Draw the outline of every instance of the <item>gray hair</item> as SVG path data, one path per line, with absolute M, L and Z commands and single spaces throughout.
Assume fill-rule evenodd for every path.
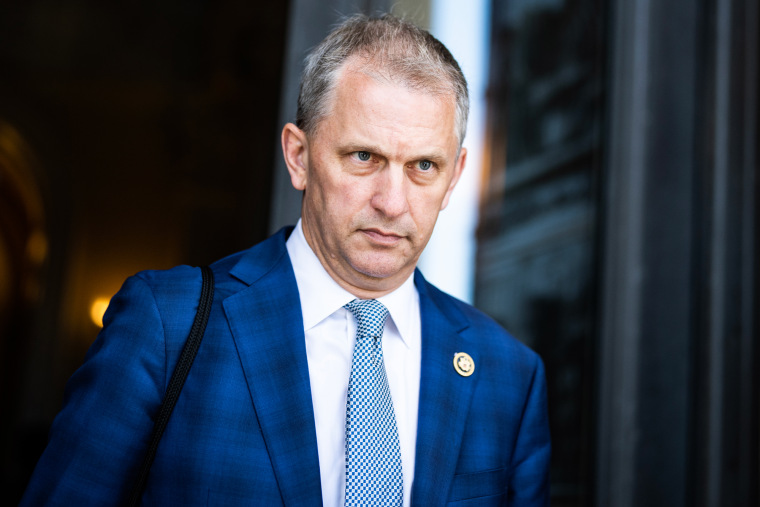
M 344 63 L 354 56 L 362 57 L 363 69 L 374 77 L 392 82 L 401 82 L 404 86 L 436 95 L 452 95 L 456 102 L 455 123 L 456 132 L 460 146 L 464 140 L 469 106 L 467 83 L 459 65 L 445 46 L 428 32 L 389 14 L 376 18 L 371 18 L 364 15 L 355 15 L 342 22 L 307 56 L 301 82 L 296 120 L 296 125 L 308 134 L 314 133 L 321 119 L 329 114 L 330 100 Z

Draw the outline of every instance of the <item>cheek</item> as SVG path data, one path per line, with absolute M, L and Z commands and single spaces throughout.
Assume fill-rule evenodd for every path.
M 370 198 L 363 192 L 361 186 L 354 181 L 350 181 L 334 179 L 329 181 L 323 181 L 319 188 L 319 198 L 314 202 L 313 211 L 321 217 L 322 226 L 341 237 L 349 233 L 362 214 Z
M 348 215 L 359 212 L 370 205 L 373 195 L 372 186 L 369 178 L 359 178 L 345 177 L 332 180 L 329 188 L 325 188 L 326 197 L 330 202 L 332 208 L 331 212 L 342 215 Z
M 415 222 L 419 228 L 419 232 L 428 234 L 433 227 L 436 221 L 441 208 L 443 198 L 443 194 L 423 193 L 415 197 L 410 203 L 410 208 L 412 212 Z
M 361 208 L 359 204 L 358 193 L 353 190 L 351 186 L 345 185 L 337 185 L 325 190 L 324 200 L 325 208 L 323 211 L 332 217 L 337 220 L 344 220 L 348 219 Z

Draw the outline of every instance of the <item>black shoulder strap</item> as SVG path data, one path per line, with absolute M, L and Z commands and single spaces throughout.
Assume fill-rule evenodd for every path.
M 205 331 L 209 317 L 213 299 L 214 289 L 213 271 L 207 266 L 202 266 L 202 283 L 201 294 L 198 309 L 189 335 L 177 364 L 174 370 L 157 417 L 155 421 L 149 447 L 144 459 L 136 482 L 131 490 L 128 506 L 139 506 L 145 484 L 161 438 L 195 358 Z

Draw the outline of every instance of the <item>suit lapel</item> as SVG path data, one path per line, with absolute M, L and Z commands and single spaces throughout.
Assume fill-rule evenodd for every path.
M 467 352 L 478 365 L 477 349 L 459 334 L 468 326 L 464 316 L 453 306 L 440 307 L 446 303 L 439 296 L 436 289 L 429 285 L 417 271 L 416 282 L 420 296 L 420 306 L 422 325 L 422 359 L 414 486 L 412 494 L 412 505 L 419 506 L 445 505 L 462 443 L 462 437 L 473 391 L 477 380 L 477 369 L 470 378 L 459 375 L 454 368 L 453 359 L 456 352 Z
M 280 234 L 260 245 L 252 252 L 257 264 L 241 262 L 231 273 L 251 286 L 225 300 L 223 305 L 227 316 L 255 410 L 284 503 L 288 506 L 322 505 L 316 435 L 299 297 L 291 265 L 284 246 L 284 234 Z

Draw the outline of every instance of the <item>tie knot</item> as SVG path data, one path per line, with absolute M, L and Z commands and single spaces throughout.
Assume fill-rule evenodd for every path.
M 355 299 L 343 307 L 352 312 L 356 319 L 358 324 L 357 333 L 358 336 L 367 336 L 378 337 L 382 336 L 383 328 L 388 311 L 382 303 L 374 299 L 366 300 Z

